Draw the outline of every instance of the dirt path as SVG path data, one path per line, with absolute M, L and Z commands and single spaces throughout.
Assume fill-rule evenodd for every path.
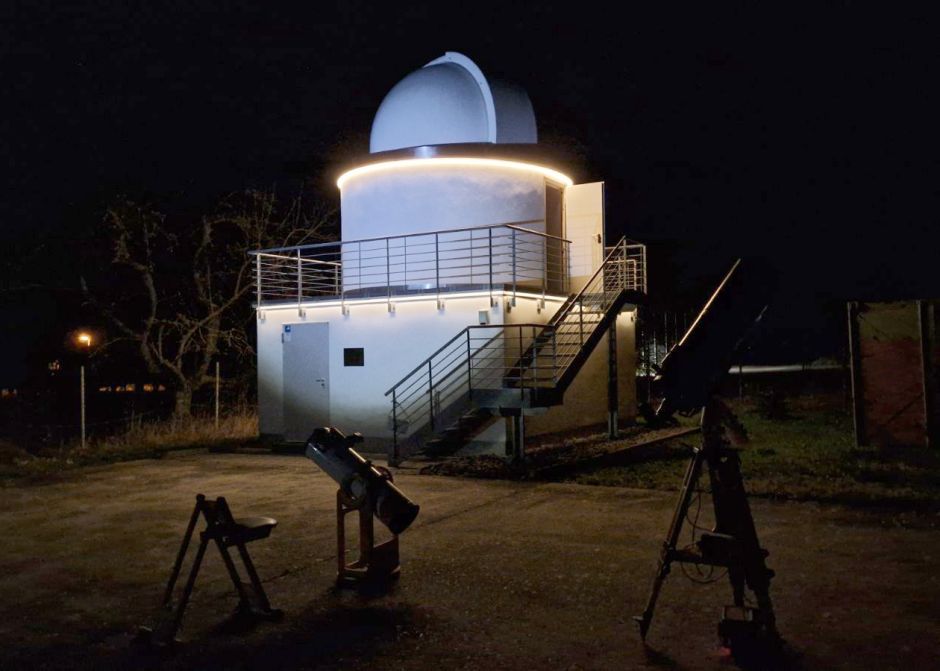
M 629 619 L 641 610 L 675 496 L 656 492 L 570 485 L 458 480 L 400 472 L 396 482 L 423 507 L 416 524 L 402 536 L 403 575 L 390 593 L 372 598 L 334 591 L 334 484 L 304 458 L 218 454 L 188 454 L 88 470 L 58 484 L 0 489 L 0 522 L 5 530 L 0 568 L 0 668 L 83 667 L 405 669 L 729 669 L 716 647 L 714 633 L 720 607 L 730 599 L 726 583 L 695 586 L 675 571 L 666 585 L 645 652 Z M 892 517 L 832 506 L 755 501 L 754 514 L 776 578 L 772 586 L 781 631 L 808 669 L 923 669 L 940 667 L 940 531 L 930 522 L 917 529 L 898 527 Z M 264 624 L 249 632 L 231 632 L 221 625 L 235 604 L 218 556 L 210 553 L 182 634 L 189 644 L 168 659 L 138 657 L 128 650 L 129 633 L 147 620 L 159 597 L 196 492 L 227 496 L 236 513 L 271 514 L 281 522 L 270 539 L 251 547 L 271 598 L 288 615 L 281 624 Z

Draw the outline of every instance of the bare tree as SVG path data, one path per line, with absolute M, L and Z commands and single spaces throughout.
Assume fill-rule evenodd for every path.
M 253 265 L 247 252 L 253 249 L 318 241 L 332 231 L 333 212 L 322 208 L 308 209 L 299 197 L 282 206 L 273 192 L 249 191 L 227 198 L 214 213 L 196 221 L 168 224 L 166 216 L 134 201 L 122 200 L 110 207 L 105 216 L 112 276 L 91 286 L 84 276 L 81 280 L 83 293 L 101 312 L 119 334 L 108 343 L 131 342 L 149 371 L 171 379 L 175 394 L 174 416 L 181 417 L 191 414 L 193 393 L 212 380 L 210 369 L 218 355 L 254 356 L 245 328 L 253 282 Z

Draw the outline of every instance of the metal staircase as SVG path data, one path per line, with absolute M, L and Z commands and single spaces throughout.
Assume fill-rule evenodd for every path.
M 455 451 L 500 417 L 521 414 L 532 408 L 545 408 L 561 404 L 566 390 L 625 304 L 638 301 L 645 294 L 643 247 L 622 239 L 607 254 L 603 262 L 578 293 L 570 295 L 546 324 L 473 325 L 465 328 L 417 366 L 385 393 L 393 400 L 390 418 L 393 440 L 388 461 L 395 465 L 416 452 L 443 453 Z

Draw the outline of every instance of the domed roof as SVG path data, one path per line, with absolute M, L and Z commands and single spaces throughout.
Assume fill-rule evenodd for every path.
M 448 52 L 406 77 L 393 87 L 383 100 L 375 116 L 371 131 L 370 152 L 375 153 L 419 146 L 464 143 L 534 143 L 538 140 L 532 104 L 524 90 L 511 84 L 488 79 L 470 58 L 455 52 Z

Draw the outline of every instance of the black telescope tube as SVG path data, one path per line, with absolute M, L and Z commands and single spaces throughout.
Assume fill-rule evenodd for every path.
M 751 259 L 738 259 L 729 271 L 681 340 L 664 358 L 656 379 L 660 382 L 663 400 L 656 412 L 657 419 L 664 419 L 676 412 L 684 413 L 693 412 L 704 406 L 728 371 L 734 356 L 751 327 L 759 320 L 771 298 L 775 287 L 775 276 L 767 266 Z
M 362 441 L 360 434 L 345 435 L 334 427 L 322 427 L 314 430 L 307 443 L 306 455 L 339 484 L 342 489 L 354 499 L 366 493 L 374 500 L 374 514 L 392 533 L 398 535 L 408 528 L 417 516 L 420 507 L 413 502 L 380 471 L 349 445 Z

